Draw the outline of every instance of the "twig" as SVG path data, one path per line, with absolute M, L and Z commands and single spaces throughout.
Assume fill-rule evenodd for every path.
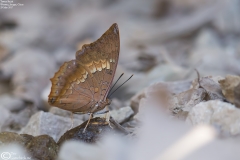
M 127 135 L 128 134 L 130 133 L 123 127 L 118 123 L 110 116 L 110 122 L 114 124 L 116 128 L 123 132 L 123 133 Z

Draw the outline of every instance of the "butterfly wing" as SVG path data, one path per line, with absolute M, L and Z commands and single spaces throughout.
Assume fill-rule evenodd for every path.
M 93 43 L 85 45 L 76 54 L 76 59 L 80 61 L 85 67 L 89 69 L 89 71 L 93 74 L 93 78 L 98 80 L 96 80 L 98 84 L 95 84 L 95 86 L 99 86 L 100 92 L 101 90 L 100 97 L 96 98 L 99 100 L 103 100 L 105 101 L 114 77 L 118 61 L 119 56 L 120 44 L 119 32 L 117 24 L 113 24 L 98 40 Z
M 51 80 L 52 86 L 48 101 L 50 105 L 56 106 L 60 108 L 74 112 L 92 112 L 103 109 L 106 106 L 100 106 L 97 108 L 94 107 L 97 102 L 105 101 L 111 85 L 116 70 L 119 54 L 120 45 L 119 34 L 117 24 L 113 24 L 98 40 L 90 44 L 84 45 L 81 50 L 76 53 L 76 60 L 65 62 L 55 74 Z
M 81 66 L 77 60 L 71 60 L 73 61 L 66 62 L 60 67 L 59 71 L 55 73 L 54 77 L 51 79 L 52 85 L 51 90 L 48 101 L 50 105 L 56 106 L 63 109 L 72 111 L 76 112 L 77 111 L 81 112 L 88 108 L 89 108 L 94 105 L 92 101 L 93 96 L 90 87 L 86 82 L 87 76 L 87 71 Z

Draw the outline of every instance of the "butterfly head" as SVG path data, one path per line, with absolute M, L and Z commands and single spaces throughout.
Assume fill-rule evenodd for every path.
M 106 101 L 106 105 L 110 105 L 112 101 L 112 100 L 107 98 Z
M 105 101 L 102 101 L 98 102 L 99 107 L 100 106 L 104 106 L 104 108 L 109 105 L 111 104 L 112 100 L 107 98 Z
M 94 107 L 93 112 L 96 112 L 103 109 L 107 106 L 111 104 L 111 100 L 109 99 L 104 100 L 106 101 L 100 101 L 95 104 L 95 109 Z

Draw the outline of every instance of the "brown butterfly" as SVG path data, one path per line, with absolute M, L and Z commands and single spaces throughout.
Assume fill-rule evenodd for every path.
M 76 52 L 76 59 L 64 63 L 51 79 L 52 85 L 48 100 L 49 104 L 74 113 L 90 113 L 90 117 L 86 126 L 84 132 L 91 118 L 93 113 L 103 109 L 111 103 L 111 100 L 107 98 L 115 73 L 118 61 L 119 55 L 120 45 L 119 32 L 117 24 L 115 22 L 99 39 L 92 43 L 83 45 L 81 50 Z

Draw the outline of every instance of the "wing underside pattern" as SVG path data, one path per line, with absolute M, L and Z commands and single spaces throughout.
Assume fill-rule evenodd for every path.
M 49 96 L 49 104 L 67 110 L 74 112 L 92 112 L 94 108 L 96 103 L 101 101 L 105 101 L 116 70 L 118 59 L 120 46 L 118 29 L 116 23 L 98 39 L 98 40 L 90 44 L 83 46 L 81 50 L 76 53 L 76 60 L 72 60 L 63 64 L 58 71 L 51 80 L 52 84 L 51 92 Z M 104 106 L 99 106 L 101 110 Z

